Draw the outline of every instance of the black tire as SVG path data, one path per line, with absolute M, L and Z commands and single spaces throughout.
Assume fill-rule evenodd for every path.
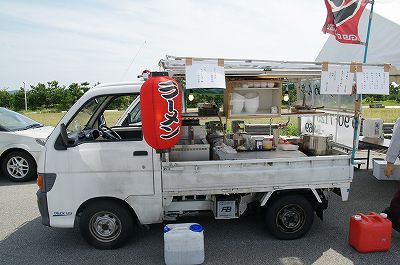
M 35 178 L 37 173 L 37 167 L 36 162 L 31 155 L 26 152 L 22 151 L 12 151 L 4 157 L 2 163 L 2 167 L 3 175 L 13 182 L 22 182 L 31 180 Z
M 313 223 L 314 217 L 314 211 L 312 205 L 307 199 L 300 195 L 283 195 L 283 196 L 272 201 L 268 206 L 266 213 L 266 222 L 268 229 L 273 236 L 279 239 L 286 240 L 291 240 L 299 238 L 305 235 L 310 229 Z
M 121 204 L 111 201 L 97 201 L 83 210 L 79 223 L 81 235 L 91 245 L 99 249 L 114 249 L 119 247 L 126 243 L 133 231 L 134 221 L 128 209 Z

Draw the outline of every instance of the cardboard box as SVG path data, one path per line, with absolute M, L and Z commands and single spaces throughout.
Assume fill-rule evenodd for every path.
M 379 180 L 400 180 L 400 165 L 399 161 L 396 161 L 395 164 L 395 168 L 394 172 L 390 177 L 386 177 L 384 174 L 384 169 L 387 163 L 385 160 L 373 160 L 373 176 Z

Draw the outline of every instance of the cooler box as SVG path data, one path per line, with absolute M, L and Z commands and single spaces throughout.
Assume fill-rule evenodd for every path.
M 367 215 L 361 214 L 353 215 L 350 220 L 349 239 L 349 244 L 359 252 L 363 253 L 388 251 L 391 245 L 392 227 L 392 223 L 387 218 L 387 214 L 378 214 L 373 212 Z
M 164 226 L 164 252 L 165 264 L 170 265 L 187 265 L 202 264 L 205 258 L 204 251 L 204 241 L 203 228 L 200 224 L 194 223 L 184 223 L 180 224 L 168 224 Z
M 363 120 L 362 125 L 362 133 L 364 137 L 375 138 L 382 138 L 382 140 L 384 135 L 383 130 L 383 119 L 379 118 L 375 118 L 373 119 L 367 119 Z
M 373 176 L 379 180 L 400 180 L 400 164 L 397 160 L 395 163 L 395 168 L 394 172 L 391 176 L 387 177 L 384 174 L 384 169 L 387 163 L 385 160 L 373 160 Z

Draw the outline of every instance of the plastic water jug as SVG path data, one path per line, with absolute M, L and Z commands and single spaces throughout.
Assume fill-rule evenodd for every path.
M 349 239 L 349 244 L 358 251 L 362 253 L 384 251 L 388 251 L 391 245 L 392 227 L 391 221 L 387 219 L 387 215 L 383 213 L 379 214 L 373 212 L 367 215 L 361 214 L 353 215 L 350 220 Z
M 204 241 L 203 228 L 200 224 L 194 223 L 184 223 L 182 224 L 168 224 L 164 226 L 164 253 L 165 263 L 168 265 L 182 265 L 203 264 L 205 256 L 204 253 Z

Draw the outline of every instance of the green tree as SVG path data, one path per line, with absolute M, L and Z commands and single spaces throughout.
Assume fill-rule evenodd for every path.
M 84 94 L 85 93 L 90 89 L 90 83 L 88 82 L 84 82 L 80 84 L 81 86 L 81 88 Z M 99 84 L 101 83 L 96 83 Z
M 13 100 L 13 95 L 8 92 L 9 91 L 4 90 L 0 90 L 0 107 L 11 108 L 12 108 Z
M 44 108 L 50 105 L 51 99 L 46 87 L 45 84 L 39 83 L 35 86 L 31 86 L 31 89 L 27 94 L 29 105 L 28 103 L 29 108 L 33 110 L 40 109 Z
M 389 90 L 389 94 L 388 99 L 391 100 L 396 100 L 398 103 L 400 99 L 400 85 L 396 86 L 392 83 L 393 84 L 390 84 Z
M 65 96 L 65 88 L 64 86 L 60 86 L 58 82 L 58 81 L 53 80 L 55 81 L 48 82 L 47 85 L 47 91 L 46 91 L 49 98 L 49 100 L 46 105 L 46 108 L 54 108 L 58 110 L 61 110 L 62 103 L 61 103 Z
M 13 109 L 16 110 L 21 110 L 25 109 L 25 94 L 23 88 L 19 88 L 21 89 L 19 90 L 14 94 L 13 99 Z

